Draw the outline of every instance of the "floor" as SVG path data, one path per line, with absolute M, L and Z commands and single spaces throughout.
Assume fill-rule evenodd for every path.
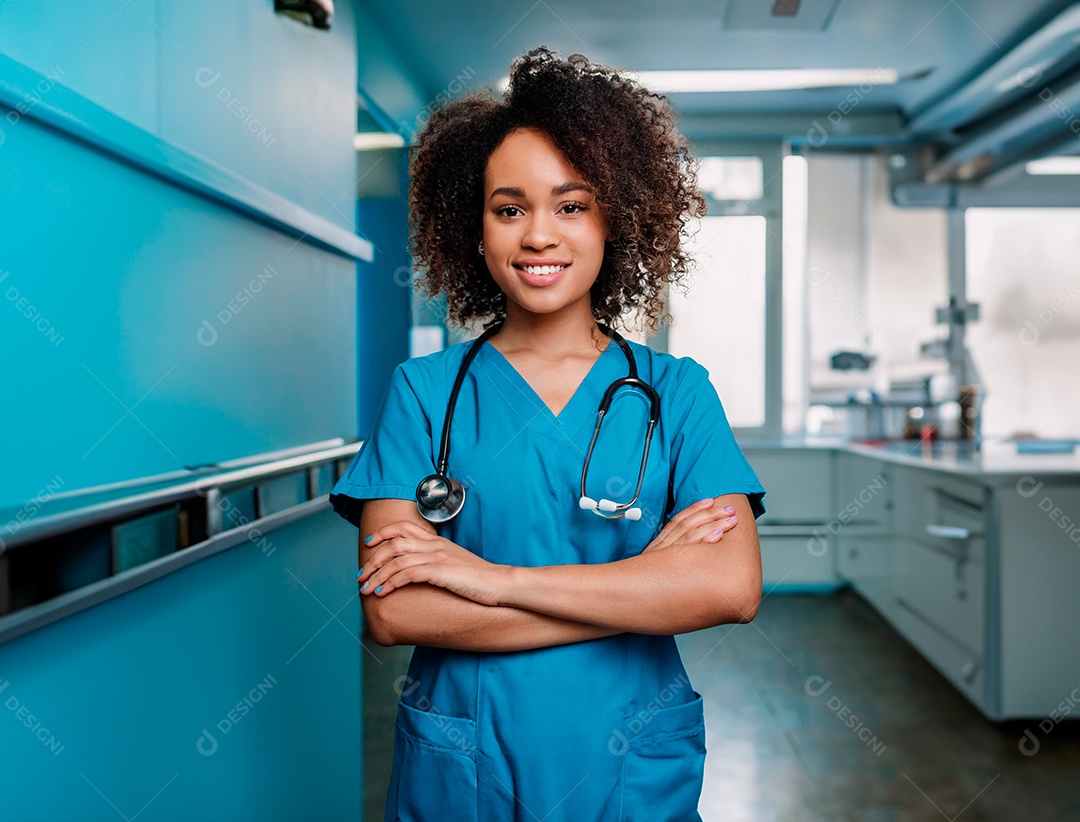
M 991 724 L 853 592 L 845 591 L 829 596 L 767 596 L 754 623 L 723 626 L 677 637 L 694 688 L 704 696 L 708 754 L 700 812 L 705 822 L 799 820 L 891 822 L 895 820 L 1025 820 L 1080 820 L 1080 722 L 1064 722 L 1044 735 L 1033 722 Z M 366 639 L 364 644 L 379 660 L 365 654 L 365 819 L 381 820 L 390 762 L 396 693 L 393 680 L 406 672 L 411 647 L 383 648 Z M 1029 726 L 1040 741 L 1038 752 L 1027 756 L 1020 747 Z

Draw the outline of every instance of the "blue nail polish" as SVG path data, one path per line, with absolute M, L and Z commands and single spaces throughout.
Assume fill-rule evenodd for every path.
M 365 544 L 369 543 L 373 535 L 369 535 L 364 539 Z
M 361 586 L 360 591 L 363 592 L 367 589 L 369 583 L 367 582 L 366 582 Z
M 379 587 L 375 589 L 375 593 L 377 594 L 381 591 L 384 586 L 382 585 L 379 586 Z
M 364 568 L 363 570 L 362 566 L 356 573 L 356 578 L 358 581 L 361 576 L 362 576 Z

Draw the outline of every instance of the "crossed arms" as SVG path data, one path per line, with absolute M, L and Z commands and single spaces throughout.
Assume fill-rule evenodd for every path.
M 523 567 L 493 564 L 440 537 L 409 500 L 381 499 L 365 501 L 361 514 L 359 552 L 364 617 L 375 641 L 381 645 L 409 644 L 478 651 L 517 651 L 588 640 L 621 633 L 676 634 L 732 622 L 748 622 L 755 616 L 761 595 L 760 551 L 754 517 L 745 494 L 730 494 L 699 502 L 676 515 L 641 554 L 611 563 Z M 724 506 L 734 507 L 735 522 L 730 521 Z

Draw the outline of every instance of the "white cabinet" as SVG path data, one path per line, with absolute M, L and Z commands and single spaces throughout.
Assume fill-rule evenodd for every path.
M 1080 551 L 1080 485 L 1075 474 L 969 473 L 853 449 L 803 448 L 748 448 L 746 454 L 766 489 L 767 513 L 759 520 L 765 588 L 828 590 L 847 581 L 959 690 L 992 719 L 1040 718 L 1039 732 L 1080 711 Z
M 757 521 L 762 557 L 763 583 L 765 590 L 832 590 L 839 584 L 835 566 L 835 544 L 827 524 L 835 515 L 835 451 L 824 448 L 789 449 L 785 448 L 755 448 L 746 450 L 746 456 L 766 491 L 766 513 Z
M 1011 482 L 997 493 L 996 506 L 1000 527 L 994 559 L 998 588 L 996 606 L 1000 637 L 996 651 L 1000 659 L 1001 678 L 994 696 L 1004 717 L 1039 717 L 1038 734 L 1050 733 L 1065 715 L 1074 720 L 1080 710 L 1080 501 L 1080 486 L 1045 477 L 1023 476 Z
M 837 514 L 827 527 L 834 536 L 839 576 L 854 585 L 859 592 L 882 611 L 890 607 L 892 591 L 891 534 L 893 506 L 893 475 L 889 463 L 865 456 L 841 452 L 836 457 L 838 505 Z
M 992 654 L 988 652 L 987 614 L 988 604 L 987 543 L 991 490 L 973 481 L 940 472 L 903 466 L 892 466 L 895 479 L 895 516 L 891 546 L 894 601 L 886 617 L 935 667 L 984 712 L 992 713 L 987 666 Z

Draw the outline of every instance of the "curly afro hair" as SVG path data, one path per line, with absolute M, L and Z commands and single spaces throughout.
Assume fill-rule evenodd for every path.
M 482 235 L 484 176 L 488 158 L 510 132 L 523 126 L 544 131 L 591 187 L 614 240 L 606 244 L 602 264 L 590 294 L 595 320 L 613 327 L 629 312 L 636 311 L 652 333 L 669 320 L 663 292 L 667 283 L 684 284 L 692 261 L 682 247 L 690 218 L 705 215 L 705 200 L 697 188 L 696 170 L 686 138 L 678 131 L 668 100 L 612 69 L 594 64 L 578 53 L 563 60 L 544 46 L 515 59 L 511 67 L 509 90 L 499 100 L 490 92 L 476 92 L 457 99 L 436 110 L 410 150 L 410 250 L 423 276 L 417 285 L 431 297 L 446 293 L 448 322 L 463 326 L 479 321 L 485 326 L 505 318 L 507 301 L 476 250 Z

